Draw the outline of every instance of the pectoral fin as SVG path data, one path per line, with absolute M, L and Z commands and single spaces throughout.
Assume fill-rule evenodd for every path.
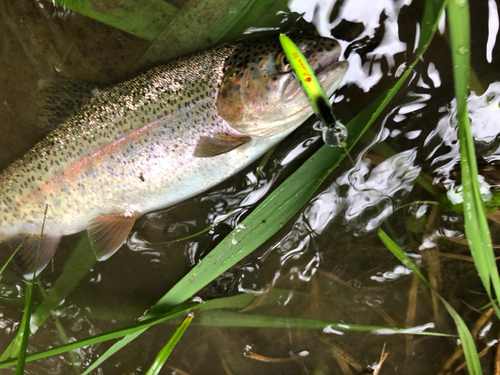
M 17 249 L 20 244 L 21 246 L 14 257 L 15 264 L 26 279 L 31 280 L 36 266 L 36 276 L 45 268 L 52 258 L 59 244 L 61 237 L 57 236 L 43 235 L 39 253 L 38 254 L 40 235 L 26 234 L 27 235 L 21 234 L 8 241 L 9 246 L 13 251 Z
M 111 214 L 97 217 L 89 222 L 87 227 L 89 239 L 99 261 L 104 261 L 114 254 L 125 242 L 135 222 L 136 218 L 136 214 Z
M 202 158 L 207 157 L 211 157 L 215 156 L 231 151 L 240 146 L 250 141 L 252 139 L 249 137 L 243 137 L 226 139 L 222 139 L 210 137 L 201 137 L 195 149 L 194 156 Z

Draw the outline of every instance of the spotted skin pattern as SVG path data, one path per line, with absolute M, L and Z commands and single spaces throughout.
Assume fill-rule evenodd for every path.
M 130 80 L 100 91 L 25 155 L 0 173 L 0 242 L 18 234 L 39 234 L 42 223 L 45 206 L 49 205 L 44 232 L 55 237 L 83 231 L 89 221 L 101 215 L 128 212 L 138 215 L 174 204 L 214 186 L 251 163 L 303 122 L 312 112 L 298 84 L 291 74 L 277 73 L 274 63 L 276 53 L 281 50 L 277 40 L 231 45 L 193 55 L 150 70 Z M 232 138 L 244 135 L 235 124 L 244 117 L 237 111 L 256 114 L 252 120 L 263 126 L 272 126 L 273 121 L 278 121 L 283 131 L 268 137 L 252 137 L 250 142 L 232 151 L 214 157 L 198 158 L 193 154 L 200 137 Z M 241 109 L 218 106 L 219 92 L 229 74 L 245 78 L 239 89 Z M 318 59 L 338 47 L 335 41 L 315 38 L 321 42 L 304 41 L 303 48 L 310 50 L 310 57 Z M 344 70 L 326 82 L 330 96 L 343 76 Z M 286 92 L 288 116 L 275 115 Z

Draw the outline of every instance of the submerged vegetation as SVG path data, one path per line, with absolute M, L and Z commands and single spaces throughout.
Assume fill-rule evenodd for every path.
M 398 360 L 391 357 L 391 346 L 384 350 L 378 338 L 371 352 L 382 352 L 380 359 L 371 357 L 369 362 L 329 337 L 357 332 L 359 337 L 395 334 L 403 337 L 408 362 L 416 346 L 414 336 L 425 337 L 429 340 L 445 340 L 455 352 L 444 354 L 437 366 L 443 375 L 466 368 L 470 374 L 500 374 L 500 367 L 490 372 L 488 363 L 479 362 L 485 354 L 498 359 L 498 345 L 482 345 L 500 316 L 500 307 L 496 298 L 500 291 L 500 281 L 483 200 L 488 198 L 481 189 L 468 109 L 471 50 L 468 3 L 463 0 L 428 0 L 417 2 L 422 9 L 417 42 L 413 53 L 392 78 L 389 85 L 353 116 L 336 106 L 349 132 L 344 149 L 322 146 L 285 179 L 272 179 L 272 191 L 243 210 L 235 209 L 231 228 L 215 234 L 218 242 L 204 253 L 199 253 L 188 272 L 163 289 L 165 294 L 144 314 L 141 305 L 123 320 L 117 318 L 125 306 L 108 306 L 113 321 L 119 320 L 120 327 L 91 333 L 80 339 L 70 339 L 55 312 L 96 265 L 87 236 L 82 238 L 56 278 L 47 283 L 39 282 L 42 298 L 37 297 L 32 282 L 26 284 L 24 314 L 15 336 L 0 358 L 0 369 L 17 367 L 16 373 L 23 373 L 25 363 L 73 351 L 79 355 L 66 358 L 77 374 L 88 374 L 114 359 L 145 332 L 166 326 L 170 339 L 162 333 L 158 343 L 151 345 L 139 363 L 142 370 L 154 375 L 169 365 L 169 356 L 176 343 L 188 351 L 195 350 L 200 341 L 189 342 L 189 331 L 200 325 L 208 330 L 218 327 L 262 328 L 293 331 L 299 341 L 310 342 L 318 338 L 300 330 L 317 330 L 322 336 L 310 346 L 319 345 L 325 347 L 316 364 L 317 373 L 333 373 L 325 353 L 338 364 L 338 374 L 380 373 L 382 364 L 386 373 L 398 373 Z M 289 224 L 316 198 L 320 188 L 340 170 L 347 152 L 359 152 L 360 144 L 374 144 L 374 127 L 381 125 L 381 116 L 392 111 L 391 107 L 414 78 L 416 66 L 424 60 L 444 13 L 447 18 L 449 51 L 447 55 L 452 62 L 456 112 L 452 122 L 457 123 L 461 158 L 460 185 L 466 240 L 457 236 L 448 236 L 460 246 L 469 246 L 471 255 L 438 252 L 437 221 L 439 216 L 455 219 L 462 213 L 445 213 L 451 206 L 446 189 L 434 181 L 419 167 L 415 174 L 409 163 L 395 161 L 392 165 L 398 174 L 414 173 L 412 180 L 428 201 L 401 199 L 397 210 L 373 206 L 382 220 L 376 220 L 370 231 L 376 230 L 381 241 L 404 267 L 390 277 L 399 278 L 402 274 L 412 278 L 404 321 L 394 309 L 384 309 L 384 304 L 369 296 L 371 292 L 341 278 L 332 270 L 320 269 L 318 260 L 308 280 L 310 288 L 307 292 L 286 287 L 286 280 L 293 280 L 293 272 L 277 272 L 270 283 L 256 293 L 236 293 L 228 290 L 206 298 L 204 292 L 252 253 L 274 239 L 283 228 L 293 231 L 315 231 L 309 227 Z M 165 1 L 142 1 L 128 8 L 126 0 L 116 1 L 116 8 L 102 10 L 85 1 L 56 0 L 68 9 L 148 41 L 149 45 L 135 65 L 139 67 L 237 38 L 249 27 L 275 29 L 277 22 L 271 19 L 286 9 L 286 2 L 225 1 L 214 7 L 211 1 L 202 1 L 200 7 L 177 7 Z M 466 266 L 458 266 L 456 278 L 479 278 L 483 289 L 479 291 L 471 281 L 471 290 L 478 296 L 469 311 L 479 316 L 475 319 L 464 312 L 463 305 L 471 305 L 459 296 L 451 298 L 444 292 L 440 259 L 448 257 L 464 263 L 473 260 L 478 273 L 459 274 Z M 323 303 L 332 309 L 343 304 L 342 298 L 319 292 L 318 277 L 324 277 L 332 285 L 364 301 L 358 312 L 350 311 L 337 320 L 324 318 L 319 306 Z M 45 343 L 46 350 L 27 350 L 28 328 L 33 336 L 50 318 L 54 319 L 59 336 L 58 343 Z M 264 364 L 283 364 L 283 373 L 289 373 L 289 363 L 299 363 L 303 352 L 287 358 L 277 356 L 289 350 L 271 350 L 277 357 L 263 356 L 248 348 L 245 357 Z M 387 144 L 379 143 L 372 148 L 380 156 L 368 155 L 376 165 L 395 158 L 398 153 Z M 284 306 L 293 299 L 303 304 L 310 313 L 280 315 L 266 307 Z M 418 324 L 417 299 L 432 311 L 433 323 Z M 78 349 L 115 340 L 111 346 L 99 347 L 99 354 L 89 356 Z M 253 175 L 257 179 L 270 161 L 274 154 L 272 149 Z M 230 374 L 229 361 L 220 351 L 222 369 Z M 242 205 L 249 192 L 237 193 L 235 202 Z M 452 332 L 445 322 L 450 316 L 456 327 Z M 422 246 L 417 249 L 405 244 L 409 239 Z M 427 286 L 429 294 L 422 296 L 419 285 Z M 419 373 L 418 363 L 405 373 Z M 195 28 L 188 27 L 192 19 L 201 21 Z M 444 305 L 449 317 L 443 317 L 440 304 Z M 176 366 L 170 366 L 172 372 L 182 373 Z M 284 247 L 287 243 L 281 240 L 275 248 Z M 374 324 L 365 315 L 383 322 Z M 2 304 L 16 305 L 13 301 L 3 300 Z M 32 297 L 36 307 L 31 314 Z M 268 252 L 258 255 L 266 259 Z M 498 207 L 488 209 L 494 214 Z M 397 216 L 404 210 L 406 217 Z M 358 163 L 354 169 L 364 168 Z

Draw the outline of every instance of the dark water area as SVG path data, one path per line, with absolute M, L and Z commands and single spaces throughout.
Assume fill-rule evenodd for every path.
M 258 316 L 313 319 L 349 324 L 410 328 L 453 334 L 457 331 L 444 306 L 436 301 L 427 287 L 392 255 L 378 238 L 376 230 L 380 225 L 412 258 L 443 297 L 457 310 L 470 328 L 477 323 L 488 300 L 464 242 L 463 215 L 421 202 L 437 200 L 416 178 L 420 177 L 459 202 L 460 175 L 452 66 L 446 21 L 442 19 L 433 41 L 404 86 L 352 152 L 355 166 L 347 158 L 324 182 L 314 196 L 276 235 L 195 295 L 204 300 L 248 294 L 258 296 L 257 302 L 239 313 Z M 132 324 L 240 223 L 242 219 L 322 145 L 318 122 L 311 118 L 278 146 L 260 172 L 258 162 L 216 187 L 176 206 L 148 214 L 138 220 L 126 245 L 106 262 L 96 262 L 93 253 L 79 254 L 83 277 L 30 339 L 28 352 L 38 351 Z M 152 43 L 45 1 L 24 0 L 0 2 L 0 165 L 1 169 L 19 157 L 51 129 L 41 113 L 39 93 L 55 82 L 79 81 L 104 86 L 127 78 L 144 68 L 139 62 Z M 340 331 L 331 327 L 320 329 L 233 327 L 222 311 L 218 323 L 190 326 L 160 374 L 366 374 L 379 361 L 383 347 L 389 353 L 380 374 L 466 374 L 462 357 L 451 361 L 459 345 L 456 338 L 368 332 Z M 351 66 L 333 100 L 337 117 L 346 123 L 392 85 L 414 58 L 424 1 L 294 1 L 289 2 L 290 11 L 302 14 L 324 36 L 336 35 Z M 472 74 L 468 104 L 484 193 L 498 188 L 500 99 L 497 3 L 493 1 L 471 2 Z M 95 373 L 101 375 L 144 374 L 176 328 L 178 321 L 153 327 L 107 361 Z M 22 317 L 25 285 L 15 268 L 9 266 L 0 277 L 0 352 L 14 337 Z M 80 374 L 112 344 L 107 342 L 26 364 L 26 374 Z M 83 234 L 64 237 L 55 257 L 39 278 L 40 289 L 47 293 L 65 271 Z M 481 359 L 484 374 L 495 374 L 493 363 L 497 351 L 498 321 L 479 326 L 477 346 L 486 353 Z M 498 218 L 489 221 L 493 244 L 500 244 Z M 169 242 L 199 232 L 220 220 L 217 226 L 187 241 Z M 254 37 L 258 32 L 232 35 L 233 39 Z M 277 14 L 275 28 L 283 27 L 283 14 Z M 42 302 L 43 294 L 36 291 L 35 308 Z M 10 255 L 4 251 L 0 255 L 2 265 Z M 0 374 L 14 374 L 14 368 L 0 370 Z

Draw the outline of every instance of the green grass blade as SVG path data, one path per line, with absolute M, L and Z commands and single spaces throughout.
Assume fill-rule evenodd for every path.
M 310 319 L 306 319 L 260 315 L 227 311 L 229 309 L 240 309 L 246 307 L 253 302 L 255 296 L 248 294 L 241 294 L 235 296 L 213 300 L 200 304 L 192 303 L 175 309 L 170 312 L 139 322 L 130 326 L 107 332 L 35 353 L 30 354 L 26 359 L 30 361 L 64 353 L 69 351 L 136 333 L 157 324 L 168 323 L 175 324 L 180 316 L 185 316 L 188 311 L 195 309 L 199 310 L 196 321 L 192 324 L 207 326 L 242 327 L 283 328 L 324 329 L 335 329 L 341 331 L 355 331 L 372 332 L 378 334 L 415 334 L 446 337 L 455 337 L 457 336 L 444 333 L 424 331 L 427 327 L 400 328 L 354 324 L 342 323 Z M 271 290 L 262 305 L 272 302 L 277 302 L 284 293 L 290 293 L 286 290 Z M 15 365 L 17 359 L 0 362 L 0 369 Z
M 245 30 L 251 27 L 256 28 L 275 28 L 281 26 L 281 19 L 275 15 L 279 12 L 289 12 L 288 0 L 259 1 L 253 0 L 220 0 L 216 2 L 212 0 L 204 0 L 200 1 L 184 1 L 181 9 L 140 59 L 137 66 L 146 66 L 159 61 L 165 61 L 194 52 L 210 48 L 222 42 L 228 42 L 241 37 Z M 191 26 L 196 23 L 196 27 Z
M 115 0 L 111 2 L 98 3 L 90 0 L 55 0 L 56 3 L 66 8 L 103 23 L 122 30 L 141 38 L 152 41 L 156 39 L 168 25 L 172 19 L 179 11 L 179 9 L 165 1 L 161 0 Z
M 158 375 L 169 356 L 173 349 L 184 333 L 185 331 L 192 321 L 194 317 L 194 311 L 185 318 L 181 324 L 176 330 L 172 336 L 167 343 L 158 354 L 153 363 L 151 367 L 147 371 L 146 375 Z
M 24 369 L 26 360 L 26 354 L 28 339 L 30 333 L 29 328 L 29 321 L 31 316 L 32 302 L 35 276 L 32 279 L 27 281 L 26 289 L 25 302 L 25 306 L 24 311 L 19 329 L 20 336 L 20 340 L 17 347 L 13 347 L 11 348 L 19 353 L 18 359 L 17 357 L 16 375 L 21 375 L 24 373 Z
M 27 283 L 25 302 L 25 306 L 19 330 L 21 333 L 21 339 L 19 349 L 19 353 L 15 375 L 23 375 L 26 359 L 26 355 L 28 340 L 30 333 L 30 321 L 33 302 L 33 293 L 36 277 L 37 267 L 39 254 L 43 238 L 44 228 L 48 207 L 46 205 L 43 219 L 41 231 L 38 246 L 36 259 L 32 277 Z
M 186 313 L 187 311 L 196 307 L 201 310 L 218 309 L 225 308 L 240 309 L 248 306 L 253 300 L 255 296 L 248 294 L 242 294 L 236 296 L 212 300 L 200 305 L 194 303 L 179 307 L 167 313 L 159 315 L 154 318 L 143 320 L 133 325 L 97 335 L 81 340 L 66 344 L 30 355 L 27 358 L 28 361 L 44 358 L 91 345 L 133 334 L 144 329 L 177 317 Z M 275 301 L 279 299 L 282 293 L 280 290 L 274 290 L 269 293 L 269 301 Z M 14 365 L 17 359 L 5 361 L 7 356 L 0 364 L 0 369 Z
M 475 156 L 474 142 L 471 134 L 470 121 L 467 108 L 468 86 L 470 75 L 470 30 L 468 0 L 450 0 L 448 6 L 448 18 L 450 26 L 450 35 L 453 63 L 453 70 L 455 86 L 455 92 L 457 103 L 457 115 L 460 146 L 461 165 L 464 206 L 465 232 L 478 273 L 489 296 L 493 299 L 491 288 L 492 283 L 496 295 L 500 297 L 500 279 L 493 252 L 491 238 L 479 187 L 477 163 Z M 497 304 L 494 304 L 497 314 L 500 314 Z
M 81 340 L 72 342 L 32 354 L 26 356 L 26 362 L 44 358 L 55 355 L 60 354 L 73 350 L 87 346 L 122 337 L 126 335 L 132 334 L 138 331 L 166 321 L 186 314 L 186 312 L 199 305 L 195 303 L 191 303 L 173 310 L 169 312 L 150 319 L 146 319 L 133 325 L 86 338 Z M 0 362 L 0 369 L 6 368 L 16 364 L 17 358 L 14 359 Z
M 131 342 L 141 334 L 148 328 L 154 324 L 145 325 L 141 325 L 145 318 L 147 320 L 153 316 L 158 316 L 148 313 L 137 325 L 140 328 L 133 330 L 133 332 L 121 334 L 119 337 L 123 337 L 121 340 L 114 344 L 97 360 L 81 375 L 87 375 L 99 366 L 103 362 L 117 352 L 126 345 Z M 218 299 L 207 302 L 199 307 L 201 310 L 213 308 L 223 307 L 242 308 L 247 306 L 254 297 L 250 295 L 241 295 L 239 296 L 231 297 L 227 299 Z M 151 321 L 155 321 L 154 317 Z
M 32 316 L 30 325 L 32 334 L 36 331 L 57 307 L 76 287 L 94 265 L 97 261 L 89 240 L 87 235 L 84 235 L 78 243 L 70 258 L 64 266 L 61 274 L 46 295 Z
M 442 298 L 440 298 L 442 302 L 446 308 L 448 312 L 452 317 L 455 323 L 461 342 L 467 365 L 468 370 L 471 375 L 482 375 L 482 372 L 478 353 L 475 344 L 474 340 L 470 331 L 463 320 L 460 316 L 447 301 Z
M 120 350 L 125 346 L 134 340 L 150 327 L 146 326 L 140 329 L 139 329 L 127 334 L 119 341 L 114 344 L 101 356 L 90 366 L 86 370 L 82 375 L 88 375 L 94 370 L 102 363 L 110 357 Z
M 383 230 L 379 228 L 378 231 L 378 235 L 381 240 L 384 244 L 401 263 L 407 268 L 415 274 L 430 288 L 432 288 L 430 284 L 423 275 L 418 268 L 411 259 Z
M 216 327 L 237 327 L 289 329 L 287 328 L 306 329 L 321 329 L 327 332 L 331 330 L 342 332 L 350 331 L 363 332 L 371 332 L 375 334 L 412 334 L 445 337 L 456 337 L 456 335 L 436 332 L 429 332 L 425 331 L 426 327 L 419 327 L 405 328 L 378 326 L 346 323 L 341 323 L 316 319 L 310 319 L 287 317 L 241 313 L 229 311 L 213 310 L 201 312 L 193 325 L 198 325 Z
M 407 254 L 380 228 L 378 230 L 378 236 L 386 246 L 403 264 L 406 267 L 414 273 L 430 288 L 432 292 L 436 294 L 442 302 L 454 321 L 461 341 L 469 372 L 472 375 L 481 375 L 482 373 L 479 358 L 475 344 L 471 334 L 468 328 L 461 317 L 456 311 L 440 294 L 435 291 L 427 280 L 422 274 L 418 268 Z
M 65 265 L 61 274 L 47 294 L 44 297 L 42 301 L 36 310 L 32 315 L 30 321 L 30 331 L 33 335 L 37 330 L 57 307 L 63 299 L 65 299 L 92 267 L 95 263 L 96 259 L 87 236 L 84 235 L 73 252 L 71 257 Z M 18 357 L 20 345 L 23 337 L 23 333 L 20 329 L 0 358 L 0 362 L 11 357 Z
M 333 171 L 364 133 L 380 114 L 406 80 L 414 67 L 430 43 L 437 27 L 439 19 L 446 1 L 429 1 L 425 3 L 433 9 L 424 13 L 422 24 L 426 25 L 425 32 L 422 32 L 417 53 L 414 60 L 395 83 L 393 87 L 382 94 L 346 125 L 349 131 L 345 149 L 335 148 L 324 146 L 305 162 L 300 168 L 265 199 L 251 214 L 184 277 L 155 304 L 145 318 L 153 316 L 169 310 L 185 301 L 223 272 L 238 262 L 262 244 L 284 226 L 287 221 L 307 202 L 327 176 Z M 97 368 L 104 361 L 117 351 L 140 335 L 144 331 L 137 331 L 132 335 L 125 337 L 115 344 L 90 366 L 85 375 Z

